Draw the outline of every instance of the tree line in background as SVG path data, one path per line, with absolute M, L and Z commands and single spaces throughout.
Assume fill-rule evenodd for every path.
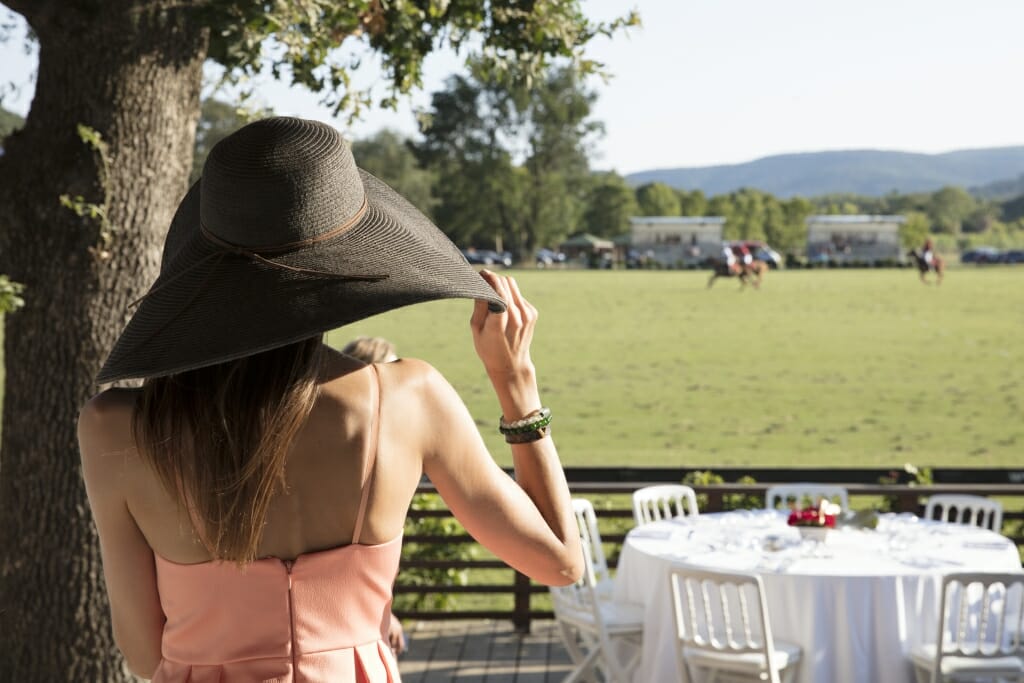
M 656 181 L 633 188 L 618 172 L 592 170 L 593 145 L 604 129 L 591 115 L 597 95 L 570 70 L 553 68 L 533 88 L 517 88 L 489 81 L 472 64 L 468 75 L 452 76 L 443 89 L 432 94 L 430 109 L 420 114 L 420 138 L 412 140 L 386 130 L 352 144 L 359 165 L 389 183 L 432 218 L 458 245 L 511 251 L 526 259 L 537 247 L 556 247 L 565 237 L 584 232 L 608 238 L 628 232 L 630 216 L 725 216 L 724 238 L 764 240 L 783 253 L 802 254 L 806 239 L 805 219 L 811 214 L 898 214 L 907 217 L 901 234 L 905 246 L 919 246 L 928 234 L 935 236 L 941 249 L 956 250 L 982 243 L 1004 246 L 1024 244 L 1024 195 L 1007 201 L 974 196 L 962 187 L 946 187 L 936 191 L 902 194 L 895 192 L 879 197 L 844 194 L 783 199 L 751 187 L 709 197 L 700 190 L 677 189 Z M 201 164 L 211 144 L 244 122 L 234 108 L 216 100 L 206 100 L 198 133 L 195 178 L 201 171 Z
M 432 94 L 430 109 L 419 114 L 420 138 L 413 141 L 387 129 L 352 144 L 359 165 L 390 184 L 434 220 L 458 245 L 511 251 L 526 259 L 539 247 L 556 247 L 565 237 L 584 232 L 608 239 L 628 232 L 630 216 L 725 216 L 724 238 L 764 240 L 783 253 L 802 254 L 806 238 L 805 218 L 813 214 L 904 214 L 902 237 L 905 246 L 916 246 L 933 234 L 941 250 L 952 251 L 984 243 L 1000 247 L 1024 245 L 1024 195 L 1004 201 L 976 196 L 959 186 L 908 194 L 893 192 L 880 197 L 841 194 L 783 199 L 751 187 L 709 197 L 700 190 L 677 189 L 654 181 L 634 188 L 615 171 L 592 171 L 593 144 L 603 133 L 603 125 L 591 117 L 596 95 L 571 69 L 553 67 L 532 88 L 496 83 L 471 63 L 468 75 L 451 76 L 443 89 Z M 196 136 L 192 181 L 199 178 L 206 155 L 215 143 L 250 120 L 272 114 L 268 109 L 245 110 L 212 97 L 204 101 Z M 7 130 L 17 124 L 17 117 L 5 116 L 2 123 Z

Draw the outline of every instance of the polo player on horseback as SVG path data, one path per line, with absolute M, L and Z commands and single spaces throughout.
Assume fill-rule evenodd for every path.
M 934 268 L 934 250 L 933 243 L 930 237 L 927 237 L 922 248 L 922 256 L 925 262 L 930 268 Z
M 722 258 L 729 272 L 735 275 L 739 275 L 743 269 L 738 260 L 734 248 L 727 243 L 723 243 Z

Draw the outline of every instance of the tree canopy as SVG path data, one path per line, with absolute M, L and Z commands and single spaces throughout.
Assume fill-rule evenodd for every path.
M 486 70 L 474 68 L 471 76 L 452 76 L 444 90 L 435 93 L 421 125 L 422 140 L 414 146 L 421 164 L 437 173 L 434 191 L 437 202 L 435 216 L 451 238 L 465 245 L 497 245 L 526 254 L 538 246 L 554 243 L 574 231 L 582 218 L 589 177 L 588 145 L 603 129 L 590 115 L 595 96 L 569 67 L 551 67 L 529 88 L 488 77 Z
M 408 142 L 397 133 L 389 130 L 383 130 L 371 136 L 354 141 L 352 145 L 352 152 L 360 167 L 384 181 L 427 216 L 431 216 L 436 202 L 433 195 L 434 175 L 431 171 L 420 166 Z
M 638 207 L 634 190 L 614 171 L 594 175 L 587 193 L 582 223 L 587 231 L 599 237 L 613 237 L 627 232 L 629 228 L 629 218 L 638 215 Z
M 640 185 L 636 191 L 637 200 L 641 216 L 676 216 L 681 215 L 680 198 L 673 189 L 663 183 L 653 182 Z

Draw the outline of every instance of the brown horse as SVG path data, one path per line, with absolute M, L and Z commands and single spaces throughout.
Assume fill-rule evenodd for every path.
M 709 279 L 707 287 L 711 288 L 718 277 L 738 277 L 741 285 L 740 290 L 744 289 L 748 283 L 753 285 L 755 289 L 759 288 L 764 274 L 769 268 L 765 261 L 755 260 L 748 266 L 743 267 L 737 271 L 730 268 L 726 262 L 722 261 L 715 263 L 712 273 Z
M 756 259 L 752 261 L 751 265 L 746 267 L 746 275 L 752 279 L 752 283 L 755 288 L 759 288 L 764 276 L 769 270 L 770 268 L 767 262 Z
M 936 273 L 936 284 L 941 284 L 944 274 L 944 260 L 937 254 L 933 253 L 931 264 L 927 262 L 923 255 L 916 250 L 911 250 L 906 254 L 913 259 L 919 271 L 920 279 L 923 284 L 930 284 L 926 277 L 929 271 L 932 270 Z

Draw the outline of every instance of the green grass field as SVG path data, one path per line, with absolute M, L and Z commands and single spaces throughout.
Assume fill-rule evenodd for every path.
M 1024 267 L 952 270 L 941 287 L 922 286 L 910 270 L 772 271 L 760 291 L 739 292 L 737 282 L 719 280 L 711 291 L 705 288 L 707 273 L 670 271 L 516 271 L 523 292 L 542 312 L 534 346 L 543 399 L 554 410 L 556 440 L 565 465 L 634 466 L 899 466 L 905 462 L 941 466 L 1019 466 L 1024 442 L 1021 401 L 1024 397 Z M 508 465 L 510 454 L 495 430 L 500 410 L 473 350 L 468 325 L 471 303 L 447 300 L 396 311 L 333 332 L 328 339 L 338 347 L 354 335 L 383 335 L 397 343 L 400 355 L 426 358 L 449 378 L 463 397 L 497 460 Z
M 554 432 L 564 463 L 577 466 L 898 466 L 906 462 L 939 466 L 1019 466 L 1024 448 L 1024 340 L 1024 268 L 952 269 L 942 287 L 924 287 L 910 270 L 781 271 L 769 273 L 761 290 L 740 292 L 736 282 L 720 280 L 708 291 L 704 271 L 517 271 L 522 290 L 542 311 L 534 346 L 543 399 L 555 412 Z M 472 303 L 447 300 L 396 311 L 335 331 L 328 338 L 337 347 L 358 334 L 386 336 L 397 343 L 400 355 L 423 357 L 441 370 L 461 393 L 498 462 L 509 464 L 509 451 L 495 430 L 500 410 L 473 350 L 468 324 Z

